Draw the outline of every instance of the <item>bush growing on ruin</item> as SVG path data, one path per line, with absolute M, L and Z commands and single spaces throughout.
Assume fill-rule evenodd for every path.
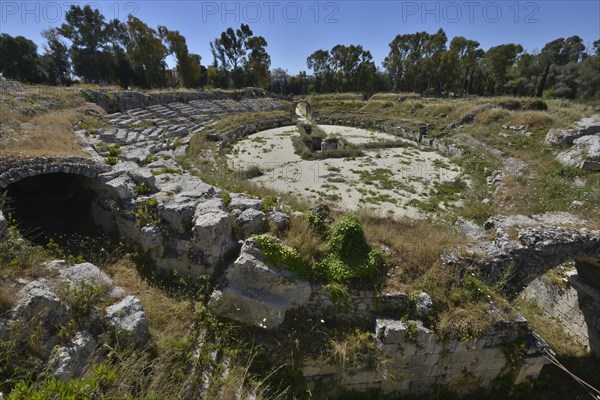
M 371 277 L 377 273 L 382 263 L 382 255 L 380 250 L 371 248 L 366 240 L 362 224 L 355 216 L 349 215 L 344 215 L 337 219 L 331 228 L 328 244 L 330 252 L 319 265 L 319 272 L 323 274 L 327 281 L 341 282 L 353 280 L 358 278 Z

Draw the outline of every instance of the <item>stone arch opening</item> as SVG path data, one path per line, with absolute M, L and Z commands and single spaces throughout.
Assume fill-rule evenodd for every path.
M 57 172 L 27 177 L 7 186 L 5 192 L 4 213 L 10 213 L 20 231 L 25 238 L 37 244 L 45 246 L 51 239 L 61 241 L 63 246 L 70 243 L 74 234 L 90 237 L 105 233 L 96 222 L 94 210 L 100 195 L 98 185 L 94 179 L 81 175 L 62 172 Z

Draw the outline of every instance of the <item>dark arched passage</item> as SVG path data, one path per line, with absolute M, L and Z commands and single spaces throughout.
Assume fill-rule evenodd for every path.
M 93 179 L 80 175 L 59 172 L 28 177 L 20 180 L 8 186 L 5 191 L 6 195 L 4 212 L 11 214 L 23 236 L 37 244 L 46 245 L 50 238 L 58 238 L 74 234 L 92 236 L 103 232 L 94 224 L 93 208 L 98 195 L 96 188 L 96 183 Z

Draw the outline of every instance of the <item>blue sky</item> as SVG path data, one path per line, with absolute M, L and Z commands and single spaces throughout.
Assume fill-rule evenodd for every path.
M 503 43 L 520 43 L 529 51 L 539 50 L 548 42 L 556 38 L 577 35 L 582 37 L 586 46 L 600 38 L 600 1 L 558 1 L 550 0 L 528 1 L 378 1 L 316 1 L 312 0 L 282 1 L 277 0 L 251 1 L 163 1 L 155 0 L 133 1 L 97 1 L 84 2 L 100 9 L 107 19 L 118 18 L 124 20 L 130 12 L 153 27 L 164 25 L 173 30 L 178 30 L 186 37 L 191 51 L 201 55 L 203 64 L 213 62 L 208 43 L 229 26 L 238 27 L 240 23 L 248 23 L 255 34 L 264 36 L 267 40 L 273 68 L 280 67 L 293 74 L 306 69 L 306 57 L 317 49 L 329 49 L 337 44 L 359 44 L 371 51 L 378 67 L 388 53 L 388 43 L 398 34 L 420 31 L 434 32 L 443 27 L 449 38 L 460 35 L 479 41 L 483 49 Z M 14 1 L 0 0 L 0 32 L 26 36 L 41 46 L 43 42 L 40 31 L 49 27 L 60 25 L 64 12 L 73 1 Z

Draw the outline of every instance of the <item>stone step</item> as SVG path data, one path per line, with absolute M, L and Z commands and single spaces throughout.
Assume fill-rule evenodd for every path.
M 119 126 L 128 126 L 133 124 L 138 120 L 134 118 L 129 118 L 131 119 L 126 119 L 122 120 L 116 124 Z
M 127 136 L 126 142 L 129 143 L 134 143 L 138 140 L 139 134 L 139 133 L 134 131 L 130 131 Z
M 127 130 L 123 129 L 119 129 L 116 134 L 115 137 L 115 141 L 118 143 L 124 143 L 126 142 L 128 133 Z
M 187 136 L 189 132 L 187 128 L 185 127 L 173 127 L 176 129 L 171 129 L 167 132 L 165 133 L 164 137 L 168 138 L 177 137 L 182 137 Z

